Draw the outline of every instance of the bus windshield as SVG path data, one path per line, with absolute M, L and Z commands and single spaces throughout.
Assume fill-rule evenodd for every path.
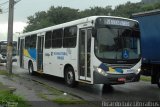
M 97 35 L 95 43 L 95 53 L 98 58 L 103 59 L 120 60 L 126 60 L 139 59 L 140 57 L 140 32 L 138 30 L 134 30 L 129 28 L 115 27 L 109 27 L 109 26 L 107 27 L 97 28 Z

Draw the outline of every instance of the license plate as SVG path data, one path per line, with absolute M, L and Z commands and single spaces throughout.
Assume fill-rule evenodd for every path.
M 132 69 L 127 70 L 128 73 L 133 73 L 135 71 Z
M 118 81 L 121 82 L 125 82 L 126 80 L 126 78 L 118 78 Z

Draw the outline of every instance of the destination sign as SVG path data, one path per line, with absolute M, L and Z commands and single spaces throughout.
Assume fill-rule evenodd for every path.
M 96 25 L 98 26 L 109 25 L 118 26 L 131 27 L 137 27 L 138 29 L 138 23 L 136 22 L 124 19 L 116 18 L 112 18 L 100 17 L 102 18 L 98 18 L 96 21 Z
M 128 21 L 115 19 L 105 19 L 104 22 L 105 25 L 114 25 L 125 26 L 129 27 L 130 26 L 130 22 Z

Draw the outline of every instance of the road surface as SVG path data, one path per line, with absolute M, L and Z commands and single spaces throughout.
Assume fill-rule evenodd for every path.
M 63 91 L 67 93 L 71 93 L 72 94 L 80 97 L 84 99 L 85 100 L 93 102 L 100 102 L 105 101 L 103 102 L 114 101 L 118 101 L 122 102 L 123 101 L 127 102 L 127 101 L 131 102 L 135 101 L 146 102 L 153 101 L 160 102 L 160 89 L 156 87 L 158 86 L 157 85 L 153 85 L 149 82 L 140 81 L 140 82 L 129 83 L 122 85 L 114 85 L 104 90 L 102 84 L 94 85 L 80 84 L 75 88 L 71 88 L 66 86 L 63 79 L 52 76 L 44 75 L 38 75 L 38 74 L 33 76 L 29 75 L 28 70 L 22 69 L 18 67 L 15 65 L 13 65 L 13 73 L 17 74 L 24 78 L 27 78 L 44 83 L 51 87 L 53 87 Z

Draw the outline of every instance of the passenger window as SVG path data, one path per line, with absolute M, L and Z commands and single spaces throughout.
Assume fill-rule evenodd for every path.
M 28 49 L 30 46 L 30 36 L 26 36 L 25 39 L 25 49 Z
M 76 46 L 77 34 L 77 27 L 75 26 L 71 26 L 73 27 L 68 27 L 64 29 L 64 34 L 63 43 L 63 47 L 66 48 L 72 48 Z
M 62 47 L 62 39 L 63 33 L 63 29 L 57 29 L 59 30 L 54 30 L 52 34 L 52 48 L 58 48 Z
M 30 44 L 30 48 L 36 48 L 36 44 L 37 36 L 36 34 L 30 36 L 30 42 L 29 40 Z
M 52 33 L 53 32 L 50 31 L 46 32 L 45 39 L 45 48 L 51 48 L 51 37 Z

